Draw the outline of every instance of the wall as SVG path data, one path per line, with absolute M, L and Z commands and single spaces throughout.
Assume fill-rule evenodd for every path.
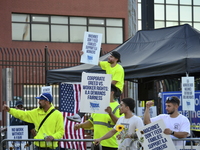
M 100 0 L 47 0 L 19 0 L 15 1 L 11 0 L 5 0 L 7 1 L 0 0 L 0 23 L 1 21 L 0 30 L 1 35 L 0 42 L 0 47 L 17 48 L 43 48 L 46 44 L 50 48 L 55 49 L 59 49 L 78 50 L 82 48 L 82 43 L 77 44 L 75 43 L 61 43 L 39 42 L 24 42 L 12 41 L 11 24 L 11 14 L 15 12 L 16 13 L 25 13 L 42 14 L 61 15 L 76 16 L 99 17 L 124 18 L 125 22 L 124 24 L 125 28 L 124 34 L 125 40 L 128 38 L 128 4 L 127 0 L 121 0 L 117 2 L 113 0 L 108 0 L 104 1 Z M 105 49 L 109 51 L 113 49 L 119 45 L 113 44 L 102 44 L 103 51 Z

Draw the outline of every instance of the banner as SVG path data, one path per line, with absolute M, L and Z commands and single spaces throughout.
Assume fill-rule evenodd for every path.
M 109 74 L 105 74 L 87 73 L 83 72 L 82 74 L 81 93 L 80 111 L 82 112 L 93 113 L 97 113 L 106 114 L 105 109 L 109 106 L 110 102 L 111 83 L 111 75 Z
M 7 129 L 7 138 L 10 139 L 15 139 L 20 140 L 18 141 L 14 141 L 8 142 L 9 149 L 26 149 L 27 145 L 28 147 L 27 143 L 29 142 L 24 141 L 20 141 L 22 139 L 28 139 L 28 126 L 24 125 L 22 126 L 8 126 Z
M 185 116 L 189 118 L 191 112 L 191 130 L 198 131 L 200 131 L 200 91 L 195 91 L 195 100 L 194 98 L 195 111 L 191 111 L 183 110 L 182 107 L 182 92 L 180 91 L 175 91 L 173 92 L 162 92 L 162 108 L 163 112 L 161 112 L 167 114 L 165 107 L 165 103 L 167 98 L 173 96 L 177 96 L 180 100 L 180 105 L 178 109 L 179 113 L 184 115 Z
M 176 150 L 176 149 L 172 140 L 170 136 L 163 133 L 163 132 L 166 127 L 163 120 L 162 119 L 157 121 L 144 126 L 144 127 L 139 128 L 136 132 L 137 135 L 139 140 L 142 145 L 144 149 L 145 150 Z
M 83 45 L 82 47 L 83 55 L 81 57 L 81 61 L 79 62 L 84 63 L 90 64 L 97 65 L 98 65 L 99 59 L 100 50 L 101 48 L 102 34 L 100 33 L 85 32 L 84 37 Z

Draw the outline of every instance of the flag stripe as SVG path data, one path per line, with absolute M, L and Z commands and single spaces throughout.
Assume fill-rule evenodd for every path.
M 59 108 L 62 113 L 63 113 L 65 129 L 65 134 L 63 137 L 63 139 L 84 139 L 84 131 L 85 130 L 81 129 L 75 131 L 73 126 L 77 123 L 67 120 L 66 116 L 71 116 L 78 112 L 79 108 L 80 100 L 80 96 L 81 86 L 82 85 L 78 84 L 60 83 L 60 96 L 59 94 L 60 102 L 60 106 Z M 86 150 L 86 143 L 84 142 L 76 142 L 76 140 L 72 141 L 74 142 L 60 142 L 60 146 L 63 148 L 81 150 Z M 82 122 L 83 120 L 85 118 L 82 118 Z

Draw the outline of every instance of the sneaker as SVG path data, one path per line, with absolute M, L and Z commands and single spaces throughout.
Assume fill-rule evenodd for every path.
M 82 121 L 80 116 L 77 114 L 76 114 L 72 116 L 67 116 L 67 119 L 71 121 L 78 122 L 80 123 Z

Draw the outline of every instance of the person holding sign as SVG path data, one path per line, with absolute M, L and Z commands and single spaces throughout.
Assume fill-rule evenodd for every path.
M 111 90 L 110 105 L 104 110 L 109 114 L 101 114 L 93 113 L 90 118 L 86 122 L 79 124 L 75 124 L 74 129 L 76 130 L 80 128 L 89 128 L 93 127 L 94 129 L 94 139 L 99 138 L 111 130 L 114 126 L 120 116 L 121 116 L 119 110 L 119 104 L 118 102 L 114 100 L 115 96 L 115 94 L 117 91 L 117 90 L 116 86 L 112 84 L 111 86 Z M 111 138 L 106 140 L 101 143 L 102 147 L 102 150 L 117 150 L 118 146 L 116 139 L 116 135 Z M 94 146 L 94 150 L 99 150 L 99 148 L 98 146 Z
M 152 122 L 159 121 L 157 120 L 163 119 L 164 122 L 166 126 L 166 128 L 164 131 L 165 134 L 170 135 L 171 135 L 172 140 L 174 138 L 185 138 L 189 136 L 190 134 L 190 123 L 187 117 L 184 116 L 178 112 L 178 108 L 180 104 L 180 101 L 178 97 L 174 96 L 170 97 L 168 97 L 166 101 L 166 110 L 168 114 L 161 114 L 155 117 L 151 118 L 150 117 L 149 109 L 154 103 L 151 101 L 146 102 L 146 109 L 144 113 L 144 124 L 148 124 Z M 177 146 L 182 146 L 186 143 L 182 141 L 173 141 L 176 147 Z
M 111 74 L 112 76 L 112 81 L 111 83 L 115 85 L 119 90 L 118 95 L 119 93 L 118 97 L 120 96 L 123 91 L 124 81 L 124 71 L 123 67 L 118 63 L 120 62 L 121 64 L 121 58 L 120 60 L 121 56 L 120 53 L 119 53 L 116 51 L 112 51 L 109 56 L 107 61 L 99 61 L 98 65 L 102 68 L 101 69 L 106 71 L 106 74 Z M 80 51 L 81 56 L 83 53 L 83 51 Z
M 108 61 L 99 61 L 98 65 L 104 70 L 106 71 L 106 74 L 110 74 L 112 75 L 112 79 L 111 83 L 115 85 L 118 89 L 118 93 L 117 91 L 116 96 L 118 99 L 123 91 L 124 81 L 124 71 L 123 67 L 119 64 L 117 63 L 122 61 L 121 60 L 120 58 L 121 56 L 117 51 L 113 51 L 112 53 L 111 51 L 109 58 L 108 56 Z M 80 113 L 79 111 L 79 113 L 72 116 L 68 116 L 67 119 L 71 120 L 69 121 L 81 122 L 81 118 L 86 114 L 84 113 Z M 83 54 L 83 51 L 80 51 L 81 55 Z
M 119 87 L 120 92 L 121 92 L 119 96 L 120 96 L 123 90 L 124 82 L 124 71 L 123 67 L 119 64 L 117 63 L 122 61 L 120 59 L 121 55 L 116 51 L 112 51 L 114 52 L 111 52 L 109 58 L 108 56 L 108 61 L 101 61 L 99 62 L 99 66 L 104 70 L 106 71 L 106 74 L 111 74 L 112 76 L 112 81 L 111 83 L 115 85 L 118 89 Z
M 126 99 L 122 99 L 120 105 L 120 113 L 124 113 L 125 116 L 120 117 L 117 122 L 113 129 L 103 136 L 99 138 L 94 140 L 94 141 L 97 146 L 99 143 L 103 143 L 104 140 L 113 137 L 119 130 L 120 134 L 118 136 L 119 140 L 120 138 L 120 143 L 118 149 L 119 150 L 137 150 L 137 137 L 135 132 L 136 130 L 137 129 L 143 126 L 144 126 L 143 122 L 141 118 L 135 115 L 133 115 L 135 106 L 135 101 L 131 98 L 124 98 Z
M 16 126 L 27 125 L 28 127 L 28 137 L 29 139 L 33 138 L 36 134 L 35 128 L 34 124 L 22 121 L 23 120 L 18 119 L 13 116 L 12 116 L 10 120 L 10 126 Z M 24 110 L 23 102 L 21 100 L 17 100 L 19 101 L 16 101 L 15 106 L 15 108 L 20 110 Z M 28 142 L 28 144 L 26 144 L 26 148 L 27 147 L 31 145 L 31 142 Z M 1 130 L 1 132 L 7 131 L 7 128 L 3 128 L 5 129 Z
M 35 136 L 36 135 L 35 128 L 34 124 L 22 121 L 23 120 L 18 119 L 13 116 L 12 117 L 10 122 L 10 126 L 23 125 L 28 125 L 28 132 L 29 130 L 28 135 L 29 139 L 30 138 Z M 19 100 L 17 102 L 16 100 L 15 107 L 15 108 L 20 110 L 24 110 L 23 102 Z
M 18 110 L 18 109 L 11 108 L 6 105 L 3 106 L 3 110 L 7 111 L 8 112 L 16 118 L 20 118 L 19 119 L 27 122 L 34 123 L 35 127 L 35 129 L 37 133 L 34 139 L 45 139 L 46 143 L 42 141 L 34 142 L 35 146 L 36 146 L 34 150 L 38 150 L 48 148 L 46 149 L 52 150 L 57 149 L 55 148 L 59 146 L 57 141 L 51 142 L 55 139 L 60 139 L 63 137 L 64 133 L 64 128 L 63 117 L 61 113 L 57 110 L 55 110 L 53 105 L 52 102 L 53 99 L 50 93 L 44 93 L 35 99 L 39 99 L 39 107 L 35 109 L 27 111 Z

